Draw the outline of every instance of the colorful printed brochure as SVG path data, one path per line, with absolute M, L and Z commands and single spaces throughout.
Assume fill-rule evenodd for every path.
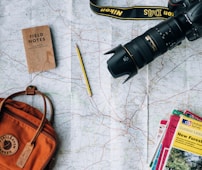
M 201 166 L 202 158 L 202 122 L 191 118 L 189 118 L 181 114 L 179 122 L 174 135 L 171 146 L 169 150 L 168 156 L 165 163 L 164 168 L 165 170 L 170 169 L 178 169 L 189 170 L 193 169 L 198 170 L 202 168 Z

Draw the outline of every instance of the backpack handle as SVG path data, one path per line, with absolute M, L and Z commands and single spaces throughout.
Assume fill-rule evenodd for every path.
M 51 110 L 51 122 L 53 118 L 53 106 L 51 101 L 46 95 L 39 91 L 37 89 L 35 86 L 28 86 L 25 91 L 15 92 L 17 93 L 12 94 L 6 98 L 3 99 L 0 104 L 0 113 L 4 105 L 8 99 L 11 99 L 17 96 L 24 95 L 39 95 L 43 98 L 44 108 L 44 113 L 41 119 L 41 121 L 34 135 L 30 141 L 26 144 L 23 150 L 17 160 L 16 165 L 21 168 L 23 168 L 25 165 L 34 148 L 35 144 L 36 141 L 38 137 L 42 131 L 45 125 L 46 121 L 46 113 L 47 111 L 46 98 L 50 104 Z
M 2 100 L 0 104 L 0 113 L 4 105 L 8 99 L 11 99 L 18 96 L 25 95 L 40 95 L 43 99 L 44 106 L 44 110 L 42 118 L 39 126 L 34 136 L 30 142 L 32 144 L 34 144 L 37 138 L 41 132 L 45 124 L 47 112 L 47 107 L 46 100 L 48 101 L 50 105 L 50 110 L 51 108 L 50 113 L 51 117 L 50 118 L 50 122 L 52 125 L 53 119 L 53 105 L 50 99 L 44 94 L 38 90 L 37 90 L 36 86 L 33 86 L 31 85 L 27 87 L 25 91 L 20 91 L 12 94 Z

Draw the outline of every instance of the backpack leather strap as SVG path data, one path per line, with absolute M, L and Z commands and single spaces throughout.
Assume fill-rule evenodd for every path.
M 24 95 L 40 95 L 42 97 L 44 105 L 44 110 L 43 115 L 41 119 L 41 121 L 36 131 L 34 136 L 33 137 L 26 145 L 24 149 L 18 159 L 16 164 L 21 168 L 23 168 L 33 149 L 36 141 L 38 137 L 43 129 L 46 121 L 47 107 L 46 102 L 46 98 L 49 102 L 51 107 L 51 120 L 52 122 L 53 112 L 53 107 L 52 103 L 48 97 L 39 91 L 37 89 L 35 86 L 28 86 L 25 91 L 22 91 L 12 94 L 6 98 L 1 101 L 0 106 L 0 112 L 8 99 L 11 99 L 17 96 Z

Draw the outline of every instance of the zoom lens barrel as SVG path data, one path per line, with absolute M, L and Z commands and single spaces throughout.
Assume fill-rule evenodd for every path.
M 190 19 L 194 18 L 193 14 L 196 13 L 198 18 L 202 18 L 202 14 L 199 17 L 196 9 L 200 10 L 202 12 L 202 3 L 199 3 L 197 8 L 195 7 L 189 10 L 192 12 L 180 14 L 178 16 L 172 17 L 160 23 L 154 27 L 150 29 L 140 36 L 139 36 L 123 46 L 121 44 L 117 47 L 106 53 L 107 54 L 113 53 L 113 55 L 107 62 L 109 70 L 113 77 L 117 78 L 126 74 L 130 75 L 126 80 L 126 81 L 133 76 L 137 74 L 138 70 L 155 59 L 155 58 L 178 45 L 182 43 L 181 42 L 185 37 L 189 37 L 194 40 L 200 37 L 202 35 L 198 35 L 194 32 L 198 31 Z M 199 19 L 196 20 L 199 21 Z M 202 26 L 202 21 L 201 24 Z

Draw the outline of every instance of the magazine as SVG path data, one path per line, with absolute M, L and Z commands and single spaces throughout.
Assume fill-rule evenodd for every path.
M 167 120 L 161 120 L 160 123 L 158 133 L 156 137 L 156 149 L 154 155 L 150 164 L 151 170 L 155 170 L 157 165 L 158 160 L 160 155 L 160 153 L 162 146 L 162 141 L 165 134 L 165 132 L 167 128 Z
M 161 146 L 159 153 L 158 161 L 155 167 L 156 170 L 162 170 L 163 165 L 164 163 L 169 150 L 170 144 L 172 140 L 173 136 L 175 132 L 175 130 L 179 120 L 179 116 L 174 114 L 170 116 L 168 127 L 167 127 L 165 135 L 163 140 Z
M 164 166 L 164 170 L 201 170 L 202 168 L 202 122 L 185 116 L 181 115 L 172 141 L 166 161 Z
M 174 110 L 173 109 L 172 115 L 170 117 L 167 129 L 166 128 L 166 132 L 161 144 L 159 146 L 157 154 L 155 157 L 155 164 L 151 166 L 152 168 L 152 170 L 163 170 L 163 167 L 169 151 L 171 143 L 172 142 L 175 131 L 178 124 L 178 122 L 180 119 L 180 115 L 185 115 L 186 117 L 190 117 L 201 121 L 202 119 L 202 118 L 195 114 L 187 110 L 183 112 L 184 111 Z

